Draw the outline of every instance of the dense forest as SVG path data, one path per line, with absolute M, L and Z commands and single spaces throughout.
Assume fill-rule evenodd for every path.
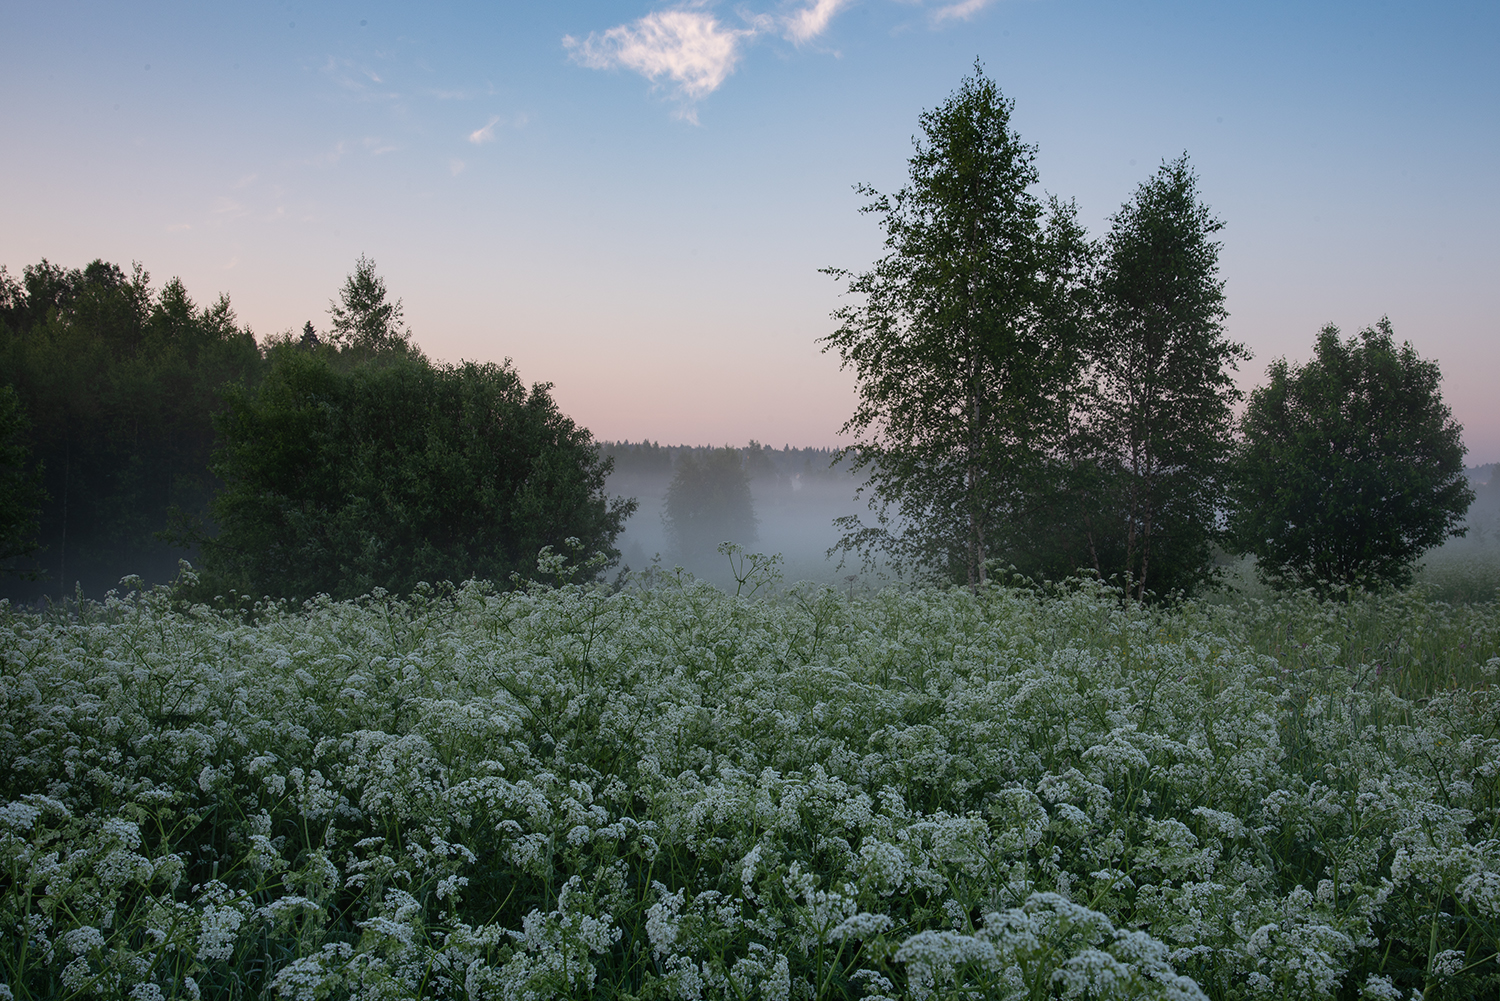
M 0 371 L 21 402 L 26 427 L 19 431 L 29 472 L 39 475 L 42 493 L 35 551 L 13 558 L 13 573 L 0 585 L 11 598 L 72 592 L 75 583 L 96 596 L 131 572 L 152 580 L 171 579 L 185 550 L 167 543 L 204 519 L 218 483 L 209 468 L 214 444 L 213 414 L 222 406 L 224 388 L 232 383 L 254 388 L 262 377 L 266 358 L 250 330 L 238 323 L 227 296 L 199 307 L 176 278 L 153 290 L 147 271 L 97 260 L 81 269 L 68 269 L 44 260 L 24 268 L 19 279 L 0 269 Z
M 226 295 L 200 308 L 176 278 L 155 290 L 145 270 L 96 261 L 78 270 L 44 261 L 24 267 L 19 278 L 0 268 L 0 431 L 3 435 L 4 578 L 0 595 L 18 601 L 105 593 L 129 574 L 147 584 L 172 581 L 184 556 L 198 568 L 197 595 L 353 596 L 378 588 L 403 594 L 422 580 L 486 578 L 508 583 L 512 574 L 534 570 L 538 550 L 574 542 L 607 563 L 619 555 L 612 545 L 634 503 L 603 493 L 609 467 L 589 433 L 559 412 L 544 383 L 527 388 L 511 366 L 434 364 L 417 348 L 372 262 L 362 257 L 330 306 L 328 327 L 256 339 L 236 318 Z
M 769 481 L 796 489 L 795 485 L 847 480 L 849 474 L 847 464 L 835 462 L 838 449 L 813 447 L 797 448 L 787 445 L 779 450 L 752 440 L 741 450 L 747 477 L 753 481 Z M 604 441 L 600 443 L 603 456 L 613 459 L 613 478 L 615 482 L 652 481 L 670 477 L 679 462 L 687 455 L 701 461 L 717 446 L 663 445 L 655 441 L 643 440 L 639 442 L 621 441 Z
M 98 260 L 74 270 L 44 260 L 13 274 L 0 267 L 0 441 L 6 516 L 0 596 L 20 603 L 106 593 L 131 576 L 146 585 L 176 580 L 182 558 L 196 567 L 199 593 L 356 594 L 378 587 L 404 594 L 420 579 L 487 577 L 508 585 L 510 573 L 531 571 L 537 550 L 575 537 L 607 563 L 621 555 L 637 571 L 658 557 L 711 578 L 722 576 L 717 545 L 725 540 L 793 554 L 795 573 L 827 577 L 832 519 L 855 511 L 852 465 L 834 449 L 668 445 L 646 440 L 597 443 L 558 412 L 543 386 L 527 390 L 509 367 L 434 365 L 412 341 L 400 308 L 369 261 L 363 258 L 330 305 L 327 322 L 260 338 L 238 321 L 227 295 L 200 307 L 177 278 L 155 288 L 147 271 Z M 523 482 L 543 493 L 529 501 L 517 494 Z

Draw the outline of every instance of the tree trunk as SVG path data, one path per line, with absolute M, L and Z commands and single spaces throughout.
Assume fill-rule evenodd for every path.
M 59 576 L 60 598 L 66 599 L 66 555 L 69 493 L 71 462 L 71 434 L 65 440 L 65 469 L 61 517 L 61 527 L 59 545 Z

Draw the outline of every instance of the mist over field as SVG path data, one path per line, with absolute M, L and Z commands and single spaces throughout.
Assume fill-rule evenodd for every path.
M 1500 599 L 1500 462 L 1467 468 L 1465 474 L 1476 497 L 1465 515 L 1466 535 L 1448 539 L 1444 544 L 1428 551 L 1419 562 L 1415 580 L 1432 588 L 1435 597 L 1450 601 L 1492 601 Z
M 748 479 L 756 526 L 752 537 L 726 529 L 719 540 L 739 543 L 747 553 L 781 554 L 784 581 L 843 584 L 862 576 L 858 557 L 849 556 L 841 568 L 839 554 L 825 555 L 841 536 L 834 519 L 855 514 L 870 522 L 867 495 L 855 496 L 864 479 L 848 470 L 848 464 L 833 465 L 834 448 L 768 448 L 754 441 L 738 450 Z M 640 573 L 658 560 L 665 570 L 679 565 L 694 576 L 733 592 L 735 585 L 727 559 L 717 552 L 688 549 L 674 543 L 664 505 L 675 469 L 684 456 L 700 457 L 714 450 L 713 446 L 671 446 L 647 442 L 601 442 L 601 452 L 615 459 L 615 467 L 606 484 L 606 494 L 635 498 L 639 505 L 616 542 L 621 555 L 619 567 Z M 1486 601 L 1500 597 L 1500 462 L 1467 468 L 1464 473 L 1476 495 L 1465 520 L 1467 533 L 1429 551 L 1420 562 L 1416 580 L 1434 589 L 1437 598 Z M 1230 571 L 1227 583 L 1237 590 L 1259 592 L 1265 589 L 1255 579 L 1253 559 L 1244 558 Z
M 854 497 L 861 481 L 845 464 L 833 465 L 833 448 L 767 448 L 754 441 L 739 451 L 749 488 L 755 522 L 753 534 L 725 527 L 717 541 L 735 542 L 749 553 L 780 554 L 783 559 L 782 572 L 787 582 L 810 581 L 835 584 L 860 570 L 853 560 L 841 569 L 838 558 L 824 555 L 840 536 L 833 519 L 852 514 L 868 514 L 865 498 Z M 710 446 L 667 446 L 646 442 L 604 442 L 601 450 L 616 461 L 606 485 L 606 493 L 637 498 L 639 505 L 615 543 L 621 554 L 621 565 L 636 571 L 647 569 L 657 556 L 667 570 L 679 565 L 697 577 L 734 590 L 727 558 L 715 551 L 682 546 L 672 536 L 664 505 L 675 472 L 686 457 L 700 458 L 715 450 Z

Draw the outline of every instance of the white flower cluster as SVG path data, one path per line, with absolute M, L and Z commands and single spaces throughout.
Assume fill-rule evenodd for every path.
M 1128 606 L 1087 587 L 1057 593 L 803 590 L 751 601 L 673 577 L 615 592 L 574 587 L 424 589 L 407 601 L 260 603 L 243 615 L 175 607 L 168 593 L 142 591 L 67 615 L 0 612 L 0 873 L 0 996 L 359 998 L 545 999 L 598 993 L 704 1001 L 725 998 L 1381 998 L 1500 996 L 1500 691 L 1500 608 L 1439 605 L 1412 591 L 1323 605 L 1309 596 L 1157 609 Z

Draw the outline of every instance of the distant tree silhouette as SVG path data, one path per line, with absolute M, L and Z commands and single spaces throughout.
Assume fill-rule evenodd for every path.
M 757 542 L 756 522 L 747 471 L 740 450 L 724 446 L 713 450 L 700 458 L 687 451 L 680 455 L 664 504 L 664 520 L 670 542 L 681 556 L 689 558 L 710 554 L 722 542 L 729 541 L 745 545 Z

